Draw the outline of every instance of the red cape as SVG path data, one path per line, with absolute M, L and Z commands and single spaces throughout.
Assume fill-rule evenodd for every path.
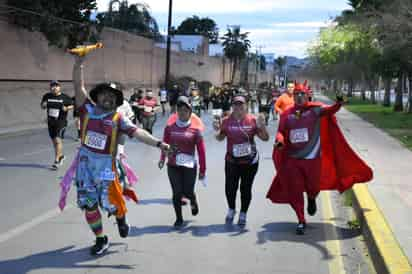
M 363 183 L 372 180 L 373 176 L 373 170 L 355 153 L 347 142 L 338 125 L 335 116 L 325 116 L 321 118 L 321 167 L 320 190 L 337 190 L 341 193 L 350 188 L 356 183 Z M 290 203 L 288 186 L 281 184 L 280 176 L 288 176 L 281 172 L 288 172 L 282 169 L 283 158 L 287 157 L 287 146 L 282 150 L 273 149 L 272 157 L 277 173 L 268 192 L 266 197 L 275 203 Z M 319 106 L 319 103 L 311 103 L 310 106 Z

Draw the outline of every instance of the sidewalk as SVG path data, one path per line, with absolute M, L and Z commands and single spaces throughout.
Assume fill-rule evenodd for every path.
M 347 139 L 364 160 L 371 166 L 374 172 L 374 180 L 366 185 L 372 197 L 371 201 L 375 200 L 377 207 L 374 212 L 373 205 L 366 208 L 361 208 L 361 213 L 364 215 L 377 213 L 373 218 L 373 223 L 367 220 L 365 225 L 372 229 L 382 230 L 385 224 L 385 218 L 389 228 L 385 234 L 393 234 L 399 245 L 409 261 L 409 268 L 406 263 L 407 272 L 401 273 L 410 273 L 410 262 L 412 262 L 412 184 L 412 177 L 411 173 L 412 163 L 412 152 L 403 146 L 395 139 L 380 129 L 377 128 L 343 108 L 337 115 L 341 127 Z M 388 259 L 396 259 L 398 258 L 390 258 L 394 256 L 391 250 L 379 255 L 384 262 Z M 365 196 L 360 196 L 359 192 L 355 187 L 355 193 L 356 199 L 366 200 Z M 393 235 L 380 235 L 383 240 L 383 244 L 387 244 L 387 238 Z M 380 244 L 376 242 L 382 239 L 374 239 L 373 245 Z M 377 215 L 384 218 L 377 219 Z M 392 246 L 396 246 L 396 242 Z

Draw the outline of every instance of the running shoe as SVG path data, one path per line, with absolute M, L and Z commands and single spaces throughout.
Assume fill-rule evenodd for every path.
M 237 212 L 233 209 L 229 209 L 227 214 L 225 218 L 226 223 L 232 223 L 236 213 Z
M 177 219 L 174 224 L 175 229 L 176 228 L 180 228 L 183 227 L 183 219 Z
M 127 237 L 130 231 L 130 227 L 127 223 L 125 215 L 123 218 L 116 218 L 116 220 L 118 227 L 120 237 L 125 238 Z
M 247 217 L 246 213 L 242 212 L 240 212 L 238 221 L 238 225 L 241 226 L 245 226 L 247 221 Z
M 108 249 L 109 245 L 108 237 L 105 235 L 106 236 L 96 238 L 96 242 L 94 246 L 92 247 L 90 251 L 91 255 L 100 255 L 102 254 Z
M 306 226 L 305 223 L 298 223 L 297 227 L 296 228 L 296 234 L 299 235 L 304 235 L 305 230 Z
M 58 170 L 59 166 L 59 162 L 55 161 L 51 166 L 50 168 L 53 170 Z
M 63 163 L 65 159 L 65 156 L 63 155 L 62 154 L 59 158 L 58 162 L 56 163 L 61 166 Z

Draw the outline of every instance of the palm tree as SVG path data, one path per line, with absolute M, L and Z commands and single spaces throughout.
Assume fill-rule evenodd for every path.
M 231 83 L 233 83 L 236 74 L 236 70 L 242 59 L 246 57 L 251 44 L 250 40 L 248 38 L 248 32 L 244 33 L 240 33 L 240 27 L 236 25 L 236 27 L 227 29 L 227 32 L 222 39 L 223 41 L 224 52 L 225 56 L 232 62 L 232 68 Z

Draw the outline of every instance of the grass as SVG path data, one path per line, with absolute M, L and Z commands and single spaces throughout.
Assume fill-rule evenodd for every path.
M 347 222 L 348 225 L 350 229 L 360 229 L 361 225 L 359 220 L 358 219 L 354 219 L 352 220 Z
M 343 193 L 343 205 L 346 207 L 352 207 L 353 205 L 353 190 L 351 189 L 349 189 Z
M 385 107 L 380 104 L 373 104 L 369 101 L 363 101 L 359 98 L 353 97 L 349 98 L 349 102 L 345 105 L 345 108 L 361 117 L 365 120 L 371 123 L 377 127 L 382 129 L 397 139 L 408 148 L 412 151 L 412 114 L 401 112 L 394 112 L 392 107 Z

